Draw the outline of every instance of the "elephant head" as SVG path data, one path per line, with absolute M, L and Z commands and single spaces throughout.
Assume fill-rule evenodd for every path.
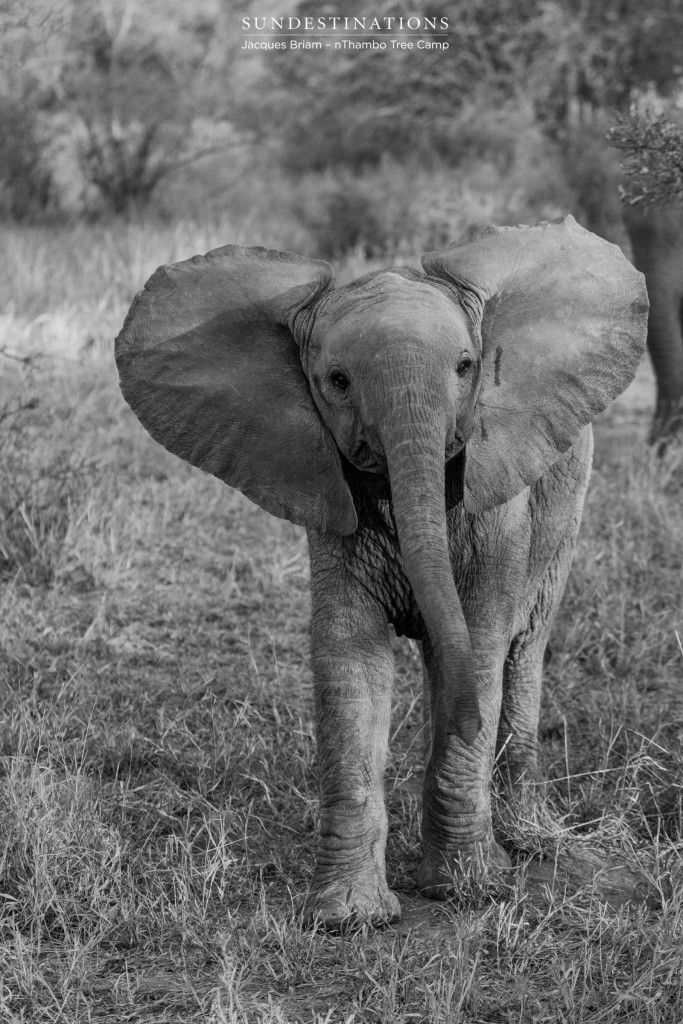
M 317 530 L 351 535 L 358 525 L 348 466 L 388 477 L 401 555 L 442 675 L 454 726 L 470 744 L 478 734 L 479 714 L 469 638 L 450 567 L 445 500 L 445 462 L 464 450 L 463 497 L 466 512 L 478 513 L 505 502 L 541 476 L 583 429 L 632 379 L 642 353 L 647 302 L 642 280 L 617 249 L 581 228 L 570 218 L 532 228 L 489 229 L 475 238 L 423 257 L 424 272 L 396 269 L 375 273 L 337 289 L 329 265 L 288 253 L 227 246 L 156 272 L 135 300 L 115 346 L 123 394 L 151 435 L 176 455 L 230 483 L 270 513 Z

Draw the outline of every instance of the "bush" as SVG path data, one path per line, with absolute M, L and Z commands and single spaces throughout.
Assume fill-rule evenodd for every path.
M 679 201 L 683 198 L 683 126 L 662 115 L 655 118 L 649 111 L 644 113 L 634 110 L 627 116 L 617 117 L 616 122 L 609 130 L 607 136 L 610 145 L 624 153 L 622 168 L 627 179 L 621 191 L 625 201 L 632 205 L 638 203 L 645 207 L 652 205 L 664 205 Z
M 470 159 L 466 154 L 457 168 L 444 161 L 425 166 L 418 158 L 400 162 L 386 157 L 379 165 L 357 174 L 313 173 L 280 185 L 280 195 L 291 189 L 291 208 L 313 242 L 309 255 L 336 260 L 352 252 L 371 259 L 399 258 L 413 261 L 423 252 L 435 249 L 467 236 L 489 224 L 532 223 L 575 211 L 577 197 L 564 176 L 558 147 L 546 139 L 521 116 L 506 133 L 499 122 L 494 133 L 490 124 L 470 119 L 469 153 L 476 137 L 477 158 Z
M 0 216 L 20 221 L 30 220 L 45 212 L 56 201 L 51 173 L 45 162 L 35 112 L 27 102 L 0 98 Z
M 316 202 L 308 206 L 297 206 L 297 212 L 309 230 L 317 255 L 325 259 L 339 258 L 354 250 L 360 250 L 367 258 L 382 256 L 395 248 L 397 243 L 396 226 L 389 223 L 386 210 L 373 194 L 377 190 L 369 179 L 348 177 L 334 181 L 324 186 Z

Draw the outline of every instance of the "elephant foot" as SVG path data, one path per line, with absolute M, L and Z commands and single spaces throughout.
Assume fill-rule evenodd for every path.
M 318 886 L 313 884 L 306 898 L 303 910 L 303 916 L 306 923 L 319 923 L 326 929 L 352 929 L 365 924 L 378 927 L 397 921 L 401 918 L 400 904 L 396 895 L 387 887 L 386 883 L 374 877 L 342 879 Z
M 467 848 L 449 852 L 426 850 L 417 873 L 418 889 L 423 896 L 433 899 L 444 900 L 455 894 L 459 878 L 482 876 L 492 871 L 503 871 L 510 870 L 512 866 L 510 858 L 496 840 L 492 838 Z

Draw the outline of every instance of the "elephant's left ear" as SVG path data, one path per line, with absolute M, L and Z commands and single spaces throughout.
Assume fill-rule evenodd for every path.
M 617 248 L 579 226 L 571 216 L 535 227 L 491 228 L 469 241 L 423 256 L 426 273 L 451 281 L 460 291 L 462 304 L 481 331 L 483 373 L 473 432 L 467 446 L 464 497 L 466 509 L 477 512 L 506 502 L 535 480 L 569 448 L 583 427 L 625 389 L 634 377 L 645 347 L 648 303 L 644 280 Z

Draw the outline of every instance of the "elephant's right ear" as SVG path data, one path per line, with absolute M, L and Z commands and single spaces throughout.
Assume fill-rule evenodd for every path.
M 316 410 L 300 360 L 299 348 L 290 329 L 297 313 L 315 301 L 329 286 L 333 275 L 329 265 L 289 253 L 227 246 L 177 264 L 159 267 L 135 299 L 116 342 L 116 358 L 124 397 L 152 437 L 173 453 L 235 487 L 267 511 L 295 523 L 344 534 L 352 533 L 358 524 L 353 502 L 343 475 L 337 447 Z

